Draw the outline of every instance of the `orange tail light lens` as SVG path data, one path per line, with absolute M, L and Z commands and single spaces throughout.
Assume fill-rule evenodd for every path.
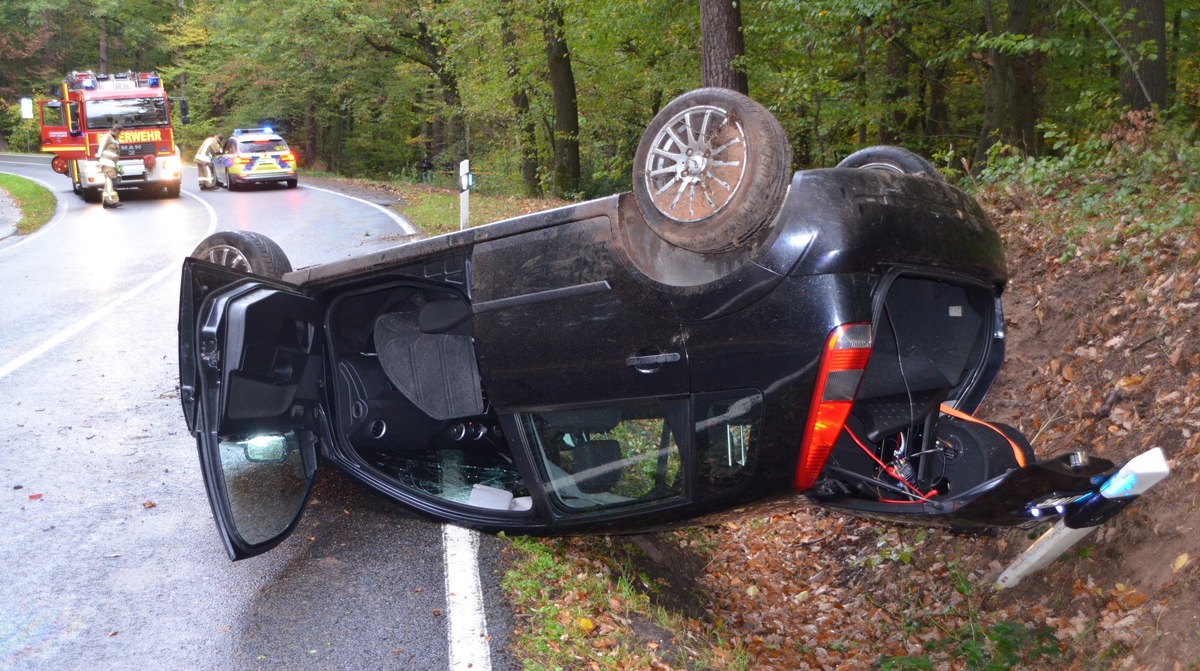
M 828 336 L 823 352 L 794 480 L 794 488 L 798 491 L 808 490 L 814 484 L 845 425 L 857 389 L 871 352 L 872 340 L 870 323 L 844 324 L 836 328 Z

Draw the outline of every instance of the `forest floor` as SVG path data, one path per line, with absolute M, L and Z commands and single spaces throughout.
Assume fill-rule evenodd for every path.
M 542 598 L 559 607 L 560 640 L 517 647 L 558 660 L 573 638 L 583 639 L 563 668 L 892 669 L 1128 669 L 1173 671 L 1200 668 L 1200 545 L 1197 481 L 1200 477 L 1200 337 L 1200 238 L 1193 225 L 1167 239 L 1147 241 L 1136 218 L 1078 233 L 1080 222 L 1053 215 L 1054 200 L 1009 187 L 985 190 L 981 199 L 1005 241 L 1011 278 L 1006 294 L 1007 362 L 978 416 L 1018 427 L 1032 440 L 1040 460 L 1075 451 L 1121 463 L 1154 446 L 1164 449 L 1173 473 L 1164 481 L 1053 564 L 1009 590 L 993 588 L 997 575 L 1040 534 L 1018 530 L 970 536 L 850 518 L 814 507 L 710 528 L 634 538 L 576 539 L 544 542 L 571 571 L 557 582 L 543 578 Z M 625 600 L 574 585 L 572 576 L 607 575 L 614 595 L 631 582 L 663 609 L 653 625 L 630 613 Z M 1127 245 L 1152 251 L 1132 265 L 1123 253 Z M 514 606 L 520 617 L 529 617 L 532 601 Z M 533 621 L 517 638 L 545 627 Z

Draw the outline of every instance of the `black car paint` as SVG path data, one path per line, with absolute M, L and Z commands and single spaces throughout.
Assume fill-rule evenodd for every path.
M 874 321 L 878 297 L 897 276 L 975 287 L 995 300 L 986 338 L 971 362 L 971 373 L 950 394 L 972 408 L 989 386 L 1003 351 L 998 297 L 1008 279 L 999 237 L 973 199 L 937 181 L 872 170 L 835 169 L 796 172 L 779 217 L 767 236 L 742 250 L 707 257 L 665 244 L 646 228 L 627 193 L 404 245 L 362 257 L 293 272 L 276 284 L 191 260 L 185 261 L 181 325 L 181 385 L 190 428 L 216 425 L 220 417 L 197 423 L 191 399 L 202 393 L 213 407 L 222 379 L 187 384 L 206 363 L 183 343 L 192 329 L 216 333 L 240 323 L 241 314 L 221 315 L 222 324 L 195 325 L 192 315 L 208 313 L 209 297 L 222 282 L 245 283 L 245 293 L 266 290 L 269 302 L 290 304 L 288 315 L 319 334 L 302 354 L 278 344 L 278 332 L 269 330 L 249 339 L 265 360 L 257 378 L 269 385 L 321 390 L 300 404 L 254 401 L 234 419 L 238 431 L 282 425 L 306 428 L 319 437 L 321 454 L 372 487 L 420 511 L 477 529 L 531 532 L 628 531 L 659 526 L 779 496 L 790 490 L 821 350 L 827 334 L 839 324 Z M 763 392 L 763 419 L 755 476 L 741 488 L 696 501 L 690 484 L 684 500 L 563 517 L 536 495 L 534 514 L 502 513 L 426 497 L 399 487 L 364 461 L 338 430 L 355 399 L 341 392 L 337 343 L 347 335 L 333 332 L 330 316 L 343 299 L 390 284 L 452 293 L 471 303 L 471 331 L 491 412 L 471 419 L 506 443 L 527 482 L 537 482 L 533 454 L 516 419 L 518 412 L 630 396 L 659 396 L 683 400 L 710 390 L 750 388 Z M 411 427 L 433 441 L 447 423 L 434 421 Z M 238 356 L 238 344 L 226 343 L 224 357 Z M 684 444 L 686 472 L 696 471 Z M 959 508 L 947 503 L 948 518 Z

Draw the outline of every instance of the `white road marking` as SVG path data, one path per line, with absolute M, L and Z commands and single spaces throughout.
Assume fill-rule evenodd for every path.
M 10 362 L 0 367 L 0 380 L 14 372 L 43 354 L 64 342 L 84 329 L 110 314 L 119 306 L 130 300 L 179 270 L 180 262 L 173 262 L 136 287 L 76 322 Z M 212 207 L 190 192 L 181 192 L 199 201 L 207 209 L 209 217 L 209 227 L 202 239 L 216 230 L 217 216 Z
M 490 645 L 487 634 L 486 619 L 482 601 L 482 592 L 478 568 L 478 532 L 447 524 L 443 526 L 446 604 L 449 651 L 449 671 L 491 671 Z
M 300 188 L 311 189 L 350 199 L 365 204 L 382 212 L 400 226 L 406 235 L 416 235 L 420 233 L 415 227 L 402 216 L 375 203 L 353 196 L 326 189 L 305 184 L 299 184 Z

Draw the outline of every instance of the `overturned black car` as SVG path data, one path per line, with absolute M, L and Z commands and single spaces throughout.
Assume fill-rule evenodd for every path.
M 638 148 L 631 192 L 398 246 L 347 261 L 293 271 L 279 246 L 257 234 L 223 232 L 207 238 L 184 264 L 179 324 L 181 391 L 187 424 L 195 436 L 218 528 L 234 560 L 271 549 L 296 526 L 319 462 L 334 463 L 378 491 L 425 514 L 468 527 L 524 533 L 624 532 L 665 526 L 805 495 L 823 505 L 877 517 L 961 526 L 1006 526 L 1092 513 L 1112 463 L 1075 456 L 1037 464 L 1028 441 L 1014 429 L 972 418 L 1004 358 L 1004 328 L 1000 297 L 1007 279 L 1000 238 L 974 199 L 947 183 L 929 162 L 897 147 L 874 147 L 853 154 L 835 168 L 793 172 L 784 130 L 762 106 L 734 92 L 703 88 L 675 99 L 655 117 Z

